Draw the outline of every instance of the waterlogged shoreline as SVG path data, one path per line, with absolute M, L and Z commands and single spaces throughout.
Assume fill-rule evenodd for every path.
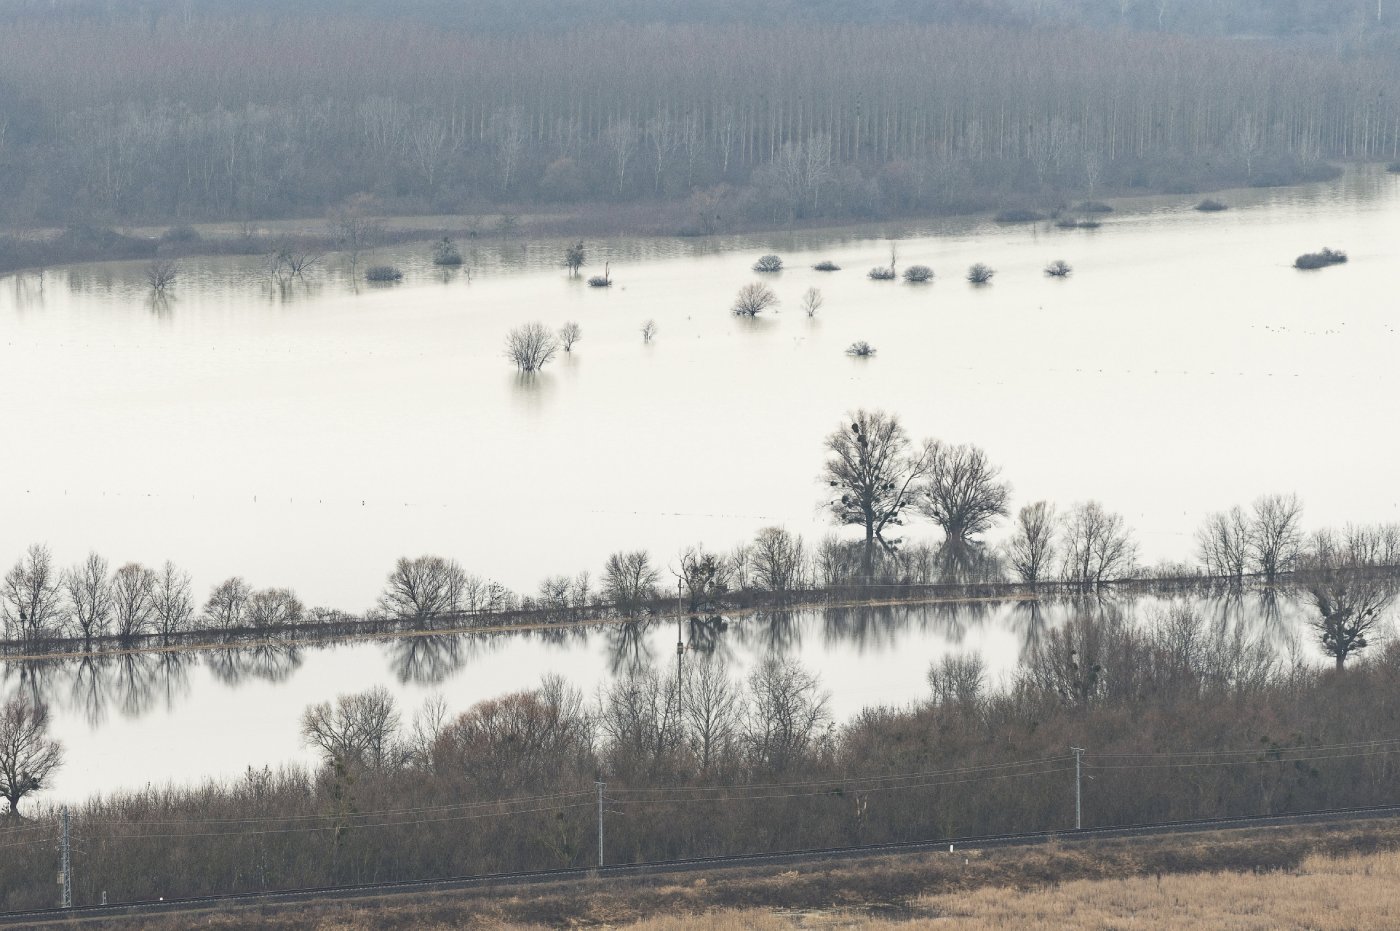
M 424 625 L 409 618 L 353 617 L 336 611 L 325 621 L 268 628 L 196 629 L 166 638 L 150 633 L 131 643 L 109 634 L 87 642 L 81 637 L 55 638 L 38 645 L 22 640 L 0 640 L 0 664 L 89 657 L 97 658 L 274 647 L 307 647 L 431 637 L 520 633 L 543 631 L 586 631 L 609 627 L 706 619 L 734 620 L 767 613 L 846 609 L 1104 599 L 1154 594 L 1196 595 L 1297 590 L 1300 584 L 1291 574 L 1281 575 L 1271 587 L 1254 577 L 1242 580 L 1210 576 L 1122 579 L 1089 587 L 1071 583 L 1049 582 L 1033 585 L 1013 582 L 960 584 L 846 586 L 788 594 L 753 591 L 737 593 L 737 599 L 678 611 L 674 600 L 659 599 L 646 612 L 629 616 L 604 603 L 565 609 L 541 608 L 444 615 Z M 1400 567 L 1383 567 L 1377 571 L 1400 575 Z
M 835 223 L 821 218 L 782 224 L 750 223 L 706 235 L 685 235 L 675 231 L 683 223 L 684 205 L 665 203 L 632 208 L 611 205 L 545 206 L 519 214 L 503 208 L 486 214 L 390 215 L 372 218 L 382 225 L 382 235 L 366 254 L 394 253 L 444 238 L 473 243 L 506 245 L 524 240 L 541 239 L 562 249 L 566 240 L 626 238 L 690 242 L 752 240 L 793 235 L 860 236 L 897 239 L 936 230 L 942 224 L 990 221 L 999 210 L 990 205 L 974 211 L 932 215 L 915 213 Z M 80 244 L 65 245 L 63 228 L 16 230 L 0 236 L 0 275 L 38 271 L 42 272 L 99 263 L 160 259 L 201 259 L 225 256 L 263 256 L 280 249 L 295 249 L 338 258 L 344 245 L 332 221 L 322 218 L 290 218 L 235 223 L 215 220 L 177 226 L 142 224 L 91 229 Z M 1178 199 L 1187 208 L 1203 197 L 1255 199 L 1262 192 L 1302 191 L 1330 184 L 1349 171 L 1383 170 L 1384 162 L 1362 162 L 1336 168 L 1327 178 L 1301 178 L 1290 184 L 1202 191 L 1186 195 L 1164 191 L 1106 193 L 1099 198 L 1117 211 L 1131 212 Z M 1042 223 L 1048 227 L 1060 216 L 1076 215 L 1071 201 L 1050 210 Z M 193 230 L 197 237 L 170 238 L 171 229 Z

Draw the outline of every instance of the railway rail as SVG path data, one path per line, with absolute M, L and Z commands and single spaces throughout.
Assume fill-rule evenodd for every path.
M 1400 817 L 1400 805 L 1320 810 L 1299 813 L 1020 833 L 725 856 L 703 857 L 604 866 L 509 872 L 465 877 L 397 881 L 352 885 L 235 893 L 0 913 L 0 926 L 36 926 L 199 911 L 236 906 L 286 905 L 301 902 L 331 902 L 419 892 L 458 891 L 584 880 L 590 880 L 857 859 L 912 853 L 1035 846 L 1052 840 L 1071 843 L 1099 840 L 1376 820 Z

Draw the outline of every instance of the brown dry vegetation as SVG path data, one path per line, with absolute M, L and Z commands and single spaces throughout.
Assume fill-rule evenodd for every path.
M 1324 929 L 1392 927 L 1400 910 L 1400 823 L 1376 822 L 1345 827 L 1315 826 L 1125 840 L 1053 843 L 1034 848 L 936 853 L 607 881 L 579 881 L 513 889 L 393 896 L 320 906 L 266 906 L 141 919 L 138 926 L 151 929 L 264 927 L 300 931 L 463 928 L 517 931 L 547 927 L 601 927 L 643 931 L 726 931 L 739 928 L 778 931 L 800 928 L 1113 928 L 1178 926 L 1246 929 L 1297 926 Z

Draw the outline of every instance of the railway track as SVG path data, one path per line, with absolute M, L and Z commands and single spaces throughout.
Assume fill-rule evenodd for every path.
M 670 874 L 723 869 L 849 860 L 910 853 L 1033 846 L 1054 840 L 1071 843 L 1099 840 L 1363 821 L 1400 817 L 1400 805 L 1347 809 L 1333 809 L 1283 815 L 1181 821 L 1049 832 L 1035 832 L 714 857 L 703 857 L 599 867 L 510 872 L 467 877 L 399 881 L 346 886 L 318 887 L 262 892 L 250 892 L 0 913 L 0 926 L 34 926 L 197 911 L 243 905 L 251 906 L 340 901 L 397 894 L 467 890 L 583 880 Z

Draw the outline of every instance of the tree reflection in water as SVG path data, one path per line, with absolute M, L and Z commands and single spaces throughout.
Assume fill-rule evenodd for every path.
M 285 681 L 303 664 L 304 658 L 302 648 L 294 644 L 264 644 L 259 646 L 211 650 L 206 655 L 205 665 L 217 679 L 226 684 L 236 686 L 249 678 L 276 684 Z
M 610 674 L 614 676 L 632 675 L 644 671 L 650 667 L 654 659 L 645 635 L 653 622 L 630 620 L 608 627 L 606 631 L 606 646 Z
M 403 684 L 430 685 L 440 684 L 458 672 L 470 661 L 477 660 L 501 641 L 501 635 L 445 634 L 393 638 L 386 643 L 386 656 L 399 682 Z
M 739 669 L 769 657 L 791 657 L 815 645 L 811 671 L 821 676 L 855 653 L 883 656 L 914 650 L 932 655 L 990 631 L 1015 636 L 1019 655 L 1000 657 L 998 665 L 1017 658 L 1024 663 L 1068 617 L 1085 614 L 1101 619 L 1118 617 L 1145 626 L 1183 606 L 1195 612 L 1216 632 L 1279 653 L 1297 651 L 1310 656 L 1310 607 L 1300 595 L 1287 589 L 1261 590 L 1246 588 L 1191 595 L 1132 596 L 1112 594 L 999 602 L 969 601 L 910 606 L 875 605 L 817 610 L 760 612 L 736 620 L 704 613 L 686 617 L 677 633 L 675 620 L 649 620 L 591 626 L 559 625 L 522 633 L 428 635 L 396 638 L 344 648 L 382 651 L 388 670 L 401 686 L 439 685 L 460 676 L 465 668 L 497 651 L 534 640 L 585 662 L 601 662 L 604 673 L 617 678 L 670 667 L 677 634 L 698 661 L 718 660 Z M 203 700 L 194 669 L 202 662 L 213 680 L 235 686 L 248 680 L 282 684 L 303 666 L 306 647 L 278 644 L 183 652 L 84 655 L 51 660 L 0 661 L 0 699 L 17 694 L 95 726 L 108 722 L 112 707 L 123 717 L 138 718 L 160 708 L 172 709 L 182 702 Z M 519 688 L 532 684 L 537 671 L 527 666 L 518 670 Z M 328 694 L 340 684 L 326 684 Z
M 1039 598 L 1035 598 L 1013 603 L 1008 619 L 1010 629 L 1016 634 L 1019 644 L 1018 658 L 1023 662 L 1039 648 L 1049 627 L 1045 606 Z

